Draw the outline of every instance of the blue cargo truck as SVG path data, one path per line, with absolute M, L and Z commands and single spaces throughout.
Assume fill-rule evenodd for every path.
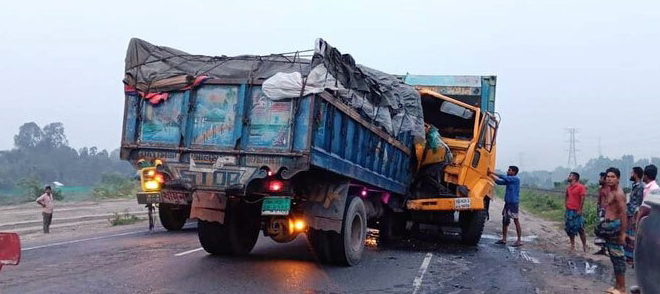
M 314 51 L 262 56 L 247 55 L 234 57 L 193 55 L 172 48 L 156 46 L 139 39 L 132 39 L 127 50 L 125 76 L 125 106 L 121 156 L 139 170 L 143 190 L 137 195 L 138 203 L 157 207 L 161 224 L 168 230 L 180 230 L 188 219 L 197 219 L 199 241 L 204 249 L 211 254 L 243 255 L 252 251 L 260 232 L 278 242 L 288 242 L 305 232 L 312 248 L 321 262 L 349 265 L 359 263 L 363 251 L 367 228 L 393 224 L 389 217 L 406 215 L 406 203 L 418 164 L 415 145 L 425 144 L 426 133 L 420 91 L 393 76 L 356 64 L 350 55 L 343 54 L 321 39 L 316 40 Z M 472 113 L 464 123 L 478 125 L 484 121 L 478 109 L 441 95 L 424 98 L 449 104 L 447 115 Z
M 359 261 L 363 250 L 368 220 L 378 219 L 398 195 L 405 195 L 412 176 L 413 140 L 423 136 L 422 116 L 418 93 L 411 87 L 400 82 L 394 77 L 355 64 L 350 55 L 343 55 L 322 40 L 317 41 L 313 59 L 302 59 L 301 54 L 260 56 L 214 57 L 191 55 L 171 48 L 155 46 L 139 39 L 132 39 L 127 52 L 125 78 L 125 114 L 121 156 L 139 168 L 143 191 L 137 195 L 140 204 L 158 203 L 161 222 L 166 229 L 180 229 L 188 218 L 198 219 L 199 240 L 205 250 L 214 254 L 247 254 L 253 247 L 260 231 L 279 242 L 289 242 L 304 231 L 319 259 L 327 262 L 351 265 Z

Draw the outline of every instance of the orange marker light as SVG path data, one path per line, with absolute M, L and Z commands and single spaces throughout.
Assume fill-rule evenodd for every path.
M 295 223 L 295 228 L 297 231 L 301 231 L 305 229 L 306 225 L 304 221 L 305 220 L 296 220 Z

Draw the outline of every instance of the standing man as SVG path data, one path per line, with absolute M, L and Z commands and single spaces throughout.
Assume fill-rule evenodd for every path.
M 655 194 L 660 192 L 660 186 L 656 183 L 656 179 L 658 171 L 657 167 L 652 164 L 645 167 L 644 170 L 643 181 L 645 184 L 643 195 L 644 201 L 638 212 L 636 219 L 636 226 L 639 225 L 640 218 L 647 216 L 651 211 L 650 205 L 646 203 L 651 193 Z
M 626 265 L 623 247 L 625 243 L 626 235 L 625 231 L 627 227 L 627 214 L 625 194 L 619 185 L 620 177 L 620 171 L 616 168 L 611 167 L 606 170 L 606 182 L 610 189 L 606 202 L 605 220 L 599 223 L 596 229 L 596 233 L 605 239 L 605 245 L 613 265 L 616 283 L 614 287 L 609 288 L 605 293 L 626 293 L 625 284 L 625 279 Z
M 45 189 L 45 193 L 36 199 L 36 203 L 42 206 L 43 226 L 43 230 L 45 234 L 49 234 L 49 229 L 52 219 L 53 210 L 54 206 L 54 199 L 52 193 L 51 187 L 47 186 Z
M 495 243 L 505 245 L 507 242 L 508 227 L 510 223 L 511 219 L 513 219 L 516 227 L 517 240 L 513 245 L 513 247 L 518 247 L 522 245 L 521 236 L 522 238 L 522 232 L 518 216 L 519 210 L 519 197 L 520 181 L 517 175 L 520 169 L 516 166 L 509 166 L 506 175 L 491 173 L 495 181 L 499 185 L 506 185 L 505 194 L 505 205 L 502 213 L 503 217 L 502 238 Z
M 606 173 L 601 171 L 599 181 L 599 186 L 597 204 L 597 218 L 599 222 L 604 220 L 605 214 L 604 204 L 606 200 L 610 190 L 609 186 L 607 186 L 606 181 Z M 597 255 L 607 255 L 606 249 L 604 245 L 604 240 L 596 236 L 594 243 L 598 246 L 600 246 L 600 250 L 593 254 Z
M 633 183 L 632 188 L 627 206 L 627 222 L 628 226 L 626 229 L 626 234 L 625 255 L 627 263 L 632 266 L 634 265 L 633 259 L 635 242 L 636 221 L 636 215 L 643 201 L 644 185 L 642 184 L 642 180 L 644 172 L 641 167 L 633 167 L 630 178 Z
M 575 251 L 575 236 L 579 234 L 582 242 L 584 252 L 586 252 L 588 248 L 586 241 L 586 236 L 584 229 L 583 207 L 587 192 L 585 186 L 579 182 L 580 176 L 577 172 L 571 172 L 569 175 L 567 180 L 569 184 L 566 190 L 565 197 L 565 230 L 570 240 L 571 246 L 571 250 Z

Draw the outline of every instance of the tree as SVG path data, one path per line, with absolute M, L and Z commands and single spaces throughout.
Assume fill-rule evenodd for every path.
M 65 134 L 63 124 L 60 122 L 54 122 L 56 123 L 51 123 L 47 125 L 43 128 L 43 135 L 42 144 L 48 147 L 55 148 L 63 147 L 64 146 L 68 146 L 68 141 Z
M 28 149 L 36 147 L 42 140 L 44 136 L 44 134 L 40 127 L 34 122 L 30 122 L 22 125 L 19 129 L 19 133 L 14 136 L 14 144 L 17 149 Z

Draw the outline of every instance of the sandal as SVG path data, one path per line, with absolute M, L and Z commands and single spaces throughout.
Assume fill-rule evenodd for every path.
M 626 294 L 626 292 L 622 292 L 617 289 L 613 287 L 611 287 L 606 290 L 605 289 L 605 293 L 610 294 Z
M 495 242 L 495 244 L 500 245 L 506 245 L 506 242 L 505 242 L 501 240 L 497 240 L 499 241 Z
M 512 247 L 520 247 L 524 244 L 521 242 L 517 242 L 513 244 Z

